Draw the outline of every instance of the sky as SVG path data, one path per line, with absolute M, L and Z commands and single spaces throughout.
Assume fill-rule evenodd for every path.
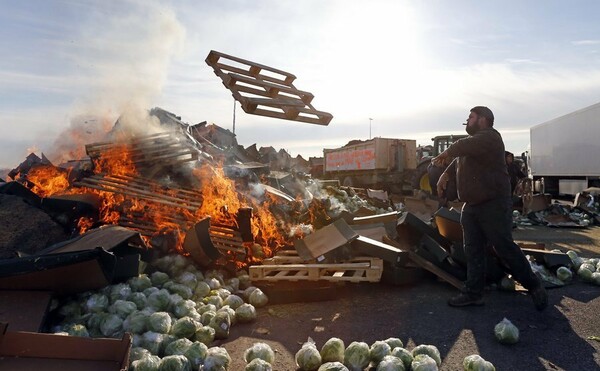
M 238 105 L 235 114 L 235 133 L 239 144 L 283 148 L 293 156 L 322 156 L 323 148 L 337 148 L 352 140 L 373 137 L 416 139 L 418 144 L 430 144 L 434 135 L 461 134 L 470 108 L 479 104 L 492 108 L 496 118 L 494 127 L 502 134 L 507 150 L 519 154 L 528 148 L 530 127 L 600 102 L 600 1 L 518 0 L 489 1 L 395 0 L 386 1 L 322 0 L 117 1 L 35 0 L 22 1 L 0 0 L 0 168 L 15 168 L 31 151 L 55 161 L 73 147 L 83 150 L 82 143 L 98 142 L 120 114 L 131 111 L 131 121 L 145 131 L 145 111 L 156 106 L 180 115 L 190 125 L 205 121 L 233 131 L 234 100 L 204 60 L 211 49 L 292 73 L 298 89 L 314 93 L 313 106 L 334 116 L 329 126 L 323 126 L 246 114 Z M 68 152 L 74 158 L 82 153 Z

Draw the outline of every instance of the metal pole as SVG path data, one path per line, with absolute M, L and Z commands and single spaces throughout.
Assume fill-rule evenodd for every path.
M 371 139 L 372 138 L 371 133 L 371 126 L 372 126 L 371 124 L 373 119 L 371 118 L 369 118 L 369 139 Z

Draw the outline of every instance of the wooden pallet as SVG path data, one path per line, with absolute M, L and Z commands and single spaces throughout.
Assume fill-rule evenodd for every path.
M 316 110 L 311 104 L 314 97 L 312 93 L 299 90 L 292 84 L 296 78 L 293 74 L 260 64 L 218 52 L 213 50 L 209 54 L 206 59 L 206 63 L 213 68 L 215 74 L 220 77 L 224 86 L 231 91 L 234 98 L 239 102 L 246 113 L 288 120 L 298 121 L 327 126 L 333 117 L 330 113 Z
M 346 263 L 330 264 L 309 264 L 287 263 L 297 261 L 300 257 L 280 257 L 276 261 L 283 264 L 268 264 L 249 266 L 249 273 L 251 281 L 317 281 L 321 280 L 325 281 L 348 282 L 379 282 L 383 271 L 383 262 L 380 258 L 364 257 L 357 257 Z

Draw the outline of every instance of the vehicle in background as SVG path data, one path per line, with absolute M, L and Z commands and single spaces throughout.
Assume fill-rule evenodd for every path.
M 600 187 L 600 143 L 597 136 L 600 126 L 600 102 L 593 105 L 546 122 L 532 127 L 530 131 L 530 146 L 527 163 L 530 176 L 533 180 L 534 190 L 541 193 L 548 193 L 554 195 L 574 195 L 589 187 Z
M 459 139 L 469 136 L 465 134 L 456 135 L 452 134 L 450 135 L 443 135 L 432 138 L 433 145 L 420 146 L 417 152 L 418 162 L 417 167 L 412 184 L 414 189 L 432 194 L 432 190 L 429 181 L 428 167 L 432 158 L 438 155 L 448 148 L 451 144 Z
M 334 149 L 324 149 L 324 156 L 323 179 L 338 179 L 341 185 L 346 186 L 380 189 L 399 194 L 412 194 L 412 183 L 417 165 L 416 140 L 406 139 L 378 138 L 363 140 L 354 140 L 342 147 Z

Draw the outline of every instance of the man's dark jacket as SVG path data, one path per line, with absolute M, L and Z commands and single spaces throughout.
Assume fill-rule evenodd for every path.
M 505 150 L 503 141 L 499 132 L 492 128 L 486 128 L 480 130 L 475 134 L 457 141 L 447 149 L 448 156 L 457 157 L 445 172 L 456 171 L 456 177 L 459 200 L 465 202 L 469 205 L 474 205 L 497 198 L 510 197 L 511 192 L 510 181 L 505 160 Z

